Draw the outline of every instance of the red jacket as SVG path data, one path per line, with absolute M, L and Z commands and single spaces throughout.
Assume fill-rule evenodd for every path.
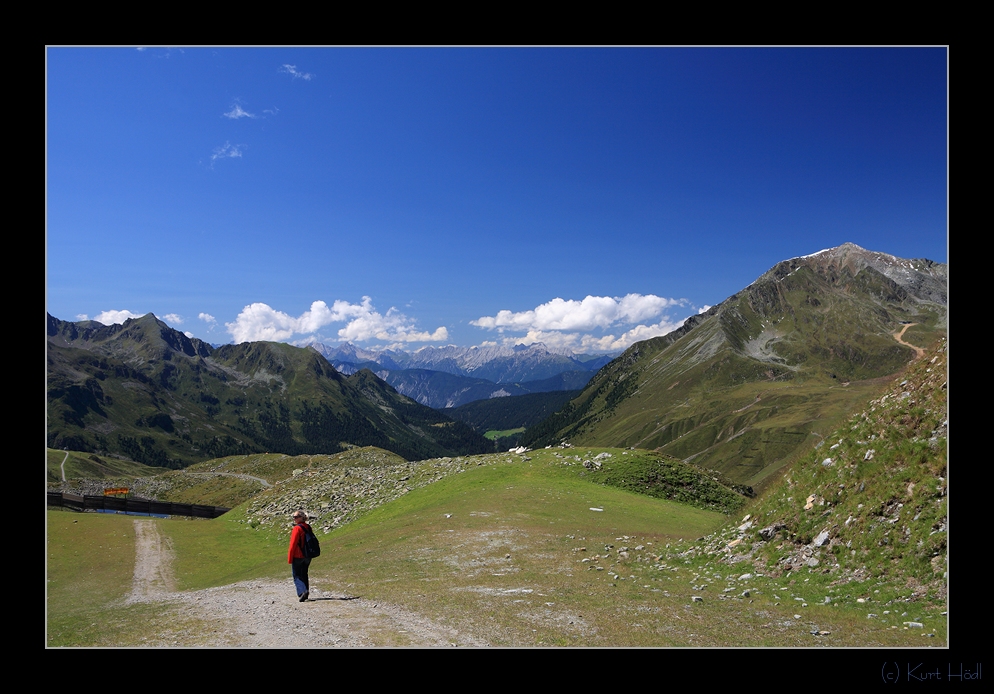
M 310 531 L 310 526 L 305 523 L 300 523 L 293 526 L 289 547 L 288 556 L 288 564 L 292 564 L 293 559 L 302 559 L 307 557 L 304 551 L 305 543 L 305 528 Z

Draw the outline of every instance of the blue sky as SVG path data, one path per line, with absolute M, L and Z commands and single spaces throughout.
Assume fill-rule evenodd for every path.
M 47 310 L 60 319 L 115 321 L 150 311 L 180 330 L 215 343 L 253 339 L 404 346 L 533 342 L 590 351 L 615 349 L 673 328 L 685 317 L 738 291 L 779 261 L 848 242 L 898 256 L 947 261 L 947 55 L 945 49 L 555 49 L 49 48 L 47 57 Z

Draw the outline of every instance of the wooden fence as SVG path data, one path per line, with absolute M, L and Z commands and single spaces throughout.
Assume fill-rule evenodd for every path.
M 76 511 L 97 510 L 116 511 L 126 513 L 192 516 L 199 518 L 215 518 L 227 512 L 230 508 L 193 504 L 187 504 L 140 499 L 119 498 L 111 496 L 86 495 L 82 496 L 58 492 L 47 492 L 47 505 L 60 507 Z

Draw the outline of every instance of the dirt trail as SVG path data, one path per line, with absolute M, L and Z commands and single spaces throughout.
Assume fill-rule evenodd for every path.
M 163 540 L 154 520 L 135 520 L 136 556 L 134 583 L 128 602 L 167 602 L 179 609 L 177 624 L 191 618 L 199 624 L 196 628 L 145 641 L 149 646 L 312 647 L 426 646 L 444 647 L 489 645 L 473 636 L 439 624 L 403 608 L 348 595 L 335 586 L 311 579 L 311 600 L 305 603 L 298 602 L 288 568 L 286 581 L 256 580 L 197 591 L 176 592 L 171 570 L 173 555 L 168 539 Z
M 127 599 L 127 603 L 147 602 L 164 598 L 175 589 L 175 582 L 170 568 L 173 556 L 171 544 L 168 539 L 163 540 L 153 519 L 140 520 L 136 518 L 134 525 L 136 544 L 136 557 L 132 589 Z
M 903 345 L 914 349 L 917 357 L 921 357 L 924 353 L 926 351 L 922 348 L 904 341 L 902 338 L 906 330 L 918 323 L 910 323 L 904 325 L 900 331 L 892 335 L 897 342 Z

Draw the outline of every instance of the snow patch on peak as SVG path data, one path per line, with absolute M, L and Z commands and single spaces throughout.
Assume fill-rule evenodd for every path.
M 814 253 L 793 258 L 791 260 L 810 258 L 830 251 L 835 249 L 830 248 L 826 249 L 823 249 Z
M 822 254 L 840 251 L 852 251 L 867 252 L 865 249 L 851 242 L 846 242 L 837 247 L 823 249 L 811 254 L 791 258 L 790 260 L 795 260 L 811 258 Z

